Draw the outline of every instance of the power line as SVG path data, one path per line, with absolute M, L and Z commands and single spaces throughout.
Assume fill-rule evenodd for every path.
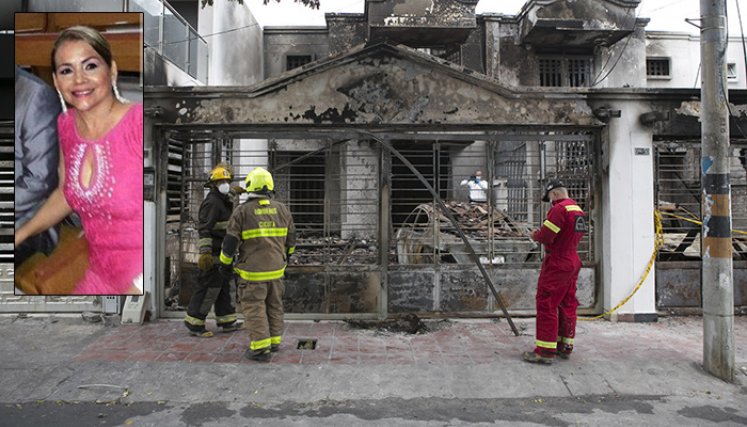
M 252 24 L 227 30 L 209 34 L 207 35 L 198 35 L 199 37 L 204 38 L 215 36 L 245 29 L 259 26 L 259 23 Z M 169 45 L 183 43 L 198 39 L 189 37 L 187 39 L 170 42 L 165 42 L 161 45 Z
M 599 77 L 609 62 L 609 57 L 602 67 L 599 73 L 590 86 L 593 87 L 605 80 L 611 73 L 616 67 L 623 55 L 628 45 L 630 40 L 634 34 L 636 23 L 642 9 L 639 9 L 634 17 L 631 28 L 631 33 L 626 37 L 625 42 L 617 58 L 612 66 L 606 74 L 600 80 Z M 628 13 L 630 13 L 632 9 L 629 9 Z

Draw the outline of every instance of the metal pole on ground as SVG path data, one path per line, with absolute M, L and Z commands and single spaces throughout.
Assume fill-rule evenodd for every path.
M 702 192 L 701 207 L 703 220 L 702 229 L 702 267 L 701 272 L 703 319 L 703 363 L 705 370 L 717 377 L 730 382 L 734 381 L 735 351 L 732 246 L 731 231 L 731 193 L 729 177 L 729 127 L 728 94 L 726 90 L 726 48 L 728 43 L 726 29 L 726 0 L 700 0 L 701 24 L 700 38 L 702 71 L 701 92 L 701 148 Z
M 469 241 L 462 231 L 458 222 L 451 212 L 445 205 L 438 194 L 421 173 L 400 153 L 387 141 L 382 139 L 371 133 L 367 132 L 362 132 L 362 134 L 378 142 L 403 162 L 428 190 L 434 198 L 438 206 L 452 224 L 465 245 L 471 258 L 477 266 L 489 287 L 516 337 L 520 335 L 507 310 L 502 296 L 496 289 L 487 271 L 480 261 Z

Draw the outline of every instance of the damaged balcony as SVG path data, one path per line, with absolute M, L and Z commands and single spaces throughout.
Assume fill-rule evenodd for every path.
M 449 0 L 434 2 L 430 0 L 367 0 L 365 8 L 369 26 L 369 43 L 388 41 L 396 44 L 400 43 L 410 46 L 420 47 L 433 46 L 442 46 L 457 43 L 463 43 L 477 26 L 475 12 L 476 0 Z
M 597 1 L 549 0 L 530 0 L 524 6 L 519 15 L 520 35 L 522 43 L 544 48 L 552 48 L 575 49 L 589 51 L 596 46 L 610 46 L 634 31 L 636 24 L 635 8 L 639 5 L 640 0 L 601 0 Z

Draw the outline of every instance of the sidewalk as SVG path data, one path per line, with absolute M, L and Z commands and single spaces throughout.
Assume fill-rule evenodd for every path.
M 579 322 L 574 355 L 567 361 L 558 360 L 551 366 L 531 365 L 520 360 L 520 353 L 533 347 L 534 319 L 514 319 L 523 334 L 514 336 L 505 320 L 464 320 L 426 321 L 431 332 L 416 334 L 357 328 L 343 322 L 287 322 L 281 349 L 268 364 L 258 364 L 242 357 L 250 341 L 246 331 L 206 338 L 190 337 L 180 321 L 158 321 L 139 326 L 107 326 L 87 323 L 77 318 L 0 318 L 2 373 L 0 380 L 0 425 L 132 425 L 136 426 L 309 425 L 590 425 L 747 425 L 747 317 L 735 318 L 737 381 L 731 385 L 706 374 L 702 368 L 702 320 L 698 317 L 663 318 L 652 324 L 611 323 L 604 321 Z M 316 349 L 298 349 L 299 340 L 316 339 Z

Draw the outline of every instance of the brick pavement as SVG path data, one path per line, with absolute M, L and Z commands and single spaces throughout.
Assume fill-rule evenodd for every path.
M 410 365 L 415 364 L 488 364 L 504 359 L 518 359 L 520 352 L 533 348 L 534 319 L 514 319 L 523 334 L 514 337 L 506 321 L 478 320 L 427 321 L 433 331 L 422 334 L 409 334 L 369 329 L 357 329 L 342 321 L 287 321 L 280 352 L 273 354 L 272 364 Z M 114 328 L 104 336 L 83 348 L 76 357 L 75 361 L 117 361 L 215 363 L 255 363 L 242 357 L 250 341 L 247 330 L 226 334 L 217 332 L 213 338 L 191 337 L 180 321 L 159 320 L 139 326 L 123 325 Z M 603 321 L 579 322 L 576 340 L 576 350 L 571 361 L 581 363 L 620 358 L 645 361 L 649 359 L 699 362 L 702 357 L 702 330 L 700 317 L 686 318 L 664 318 L 655 323 L 644 324 L 614 323 Z M 747 320 L 743 316 L 736 321 L 737 361 L 744 362 L 747 342 Z M 297 349 L 297 343 L 304 339 L 317 339 L 316 349 Z M 208 329 L 216 330 L 215 324 L 208 320 Z

